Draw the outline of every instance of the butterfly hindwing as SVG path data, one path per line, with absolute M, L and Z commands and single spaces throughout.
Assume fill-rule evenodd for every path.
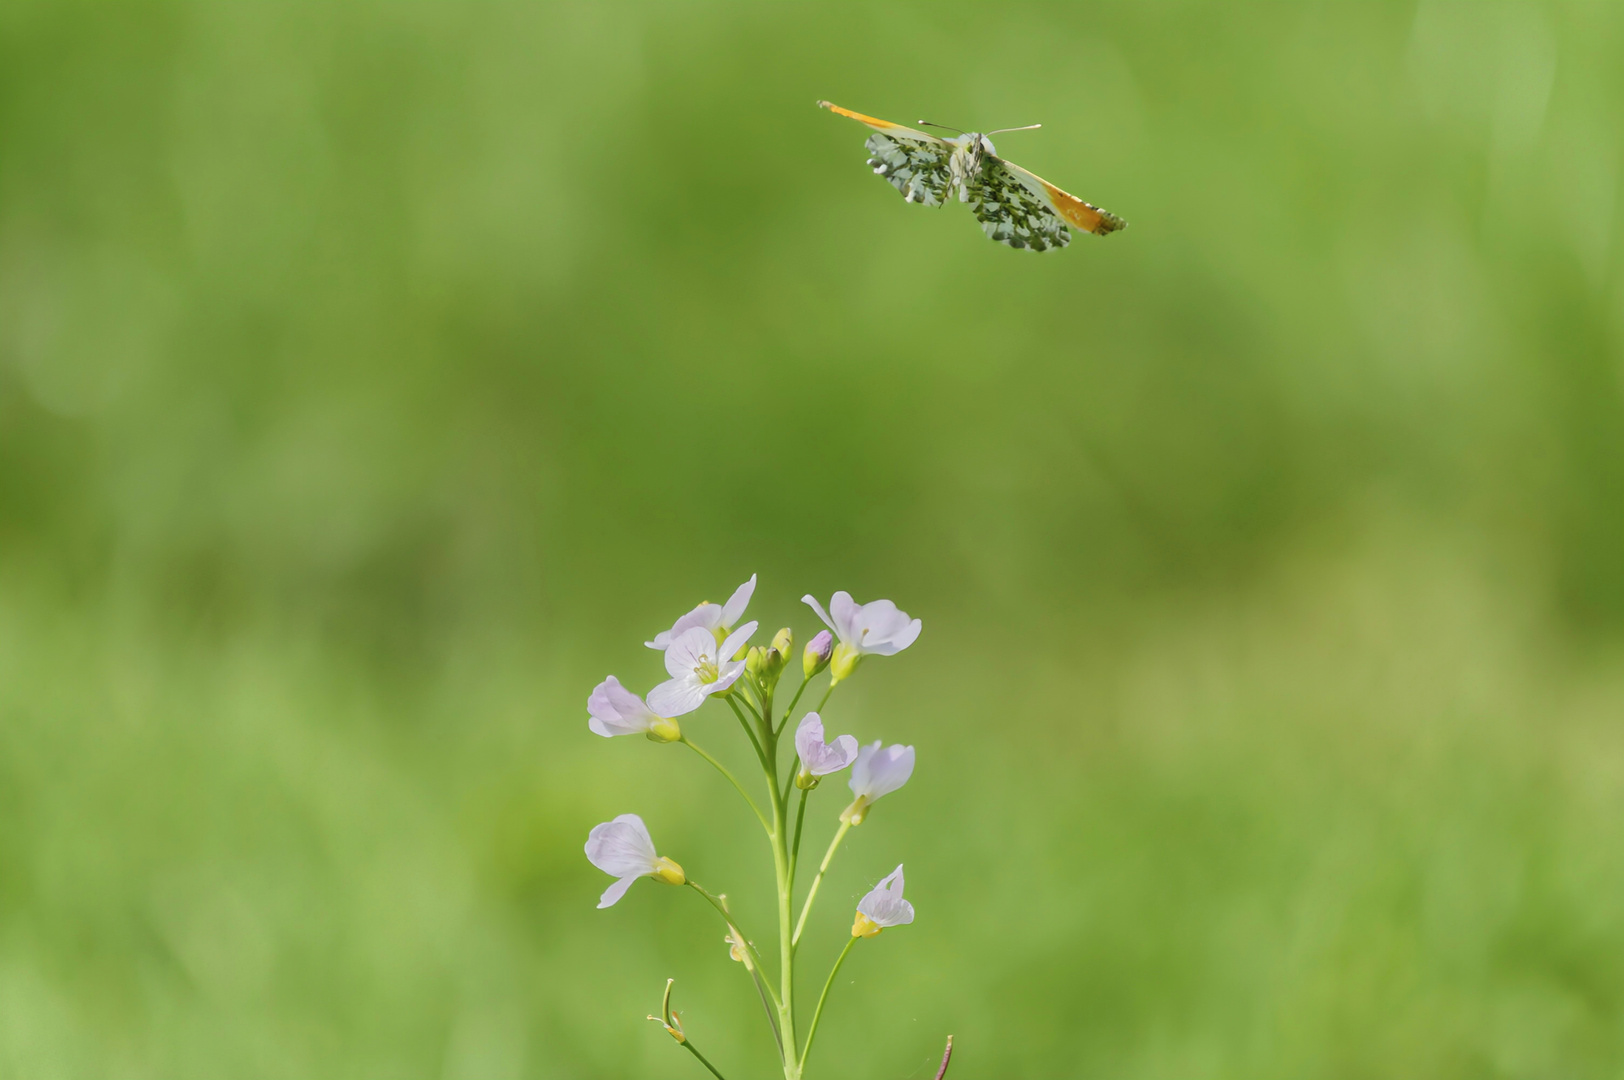
M 1034 192 L 1000 159 L 989 158 L 983 162 L 981 172 L 968 183 L 968 202 L 988 238 L 1018 249 L 1041 251 L 1070 244 L 1070 231 L 1067 224 L 1047 201 Z

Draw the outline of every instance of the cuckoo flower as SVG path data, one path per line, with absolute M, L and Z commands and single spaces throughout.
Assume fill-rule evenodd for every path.
M 859 748 L 856 738 L 848 734 L 838 736 L 832 744 L 826 743 L 822 721 L 817 712 L 807 713 L 799 724 L 795 736 L 795 743 L 801 764 L 796 779 L 796 786 L 808 791 L 815 786 L 819 777 L 840 771 L 852 763 L 858 756 Z
M 654 687 L 648 695 L 648 707 L 660 715 L 680 716 L 696 710 L 709 695 L 727 691 L 745 670 L 746 661 L 734 658 L 759 625 L 753 620 L 738 628 L 719 644 L 712 632 L 701 627 L 690 627 L 673 638 L 665 653 L 665 664 L 671 679 Z
M 802 601 L 811 607 L 840 640 L 834 649 L 831 664 L 832 684 L 850 675 L 864 655 L 892 655 L 905 649 L 917 639 L 922 625 L 920 619 L 912 619 L 889 600 L 879 600 L 860 605 L 845 591 L 833 594 L 828 611 L 811 595 L 804 596 Z
M 698 627 L 711 631 L 719 640 L 725 637 L 742 616 L 753 594 L 758 576 L 753 574 L 749 580 L 737 588 L 724 606 L 705 601 L 677 620 L 670 630 L 659 632 L 646 646 L 653 649 L 665 650 L 680 635 L 687 629 Z
M 600 910 L 615 905 L 637 878 L 650 875 L 669 884 L 680 885 L 687 883 L 682 868 L 671 859 L 657 855 L 649 834 L 641 818 L 635 814 L 624 814 L 594 827 L 585 846 L 585 852 L 592 865 L 619 879 L 603 893 L 597 906 Z
M 852 771 L 849 785 L 856 798 L 841 816 L 852 825 L 861 824 L 870 805 L 885 795 L 897 790 L 907 782 L 914 768 L 915 758 L 915 747 L 896 744 L 883 748 L 880 740 L 861 748 Z
M 610 676 L 592 691 L 588 702 L 590 730 L 603 737 L 610 737 L 643 733 L 654 742 L 673 742 L 681 738 L 680 727 L 674 719 L 660 716 L 647 707 L 643 699 L 622 686 L 614 676 Z
M 904 882 L 903 865 L 899 864 L 897 868 L 859 901 L 852 931 L 852 937 L 873 937 L 885 928 L 912 923 L 914 916 L 913 906 L 903 898 Z

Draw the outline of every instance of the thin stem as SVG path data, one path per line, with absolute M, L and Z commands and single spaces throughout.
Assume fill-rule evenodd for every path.
M 834 980 L 845 959 L 859 938 L 855 935 L 850 938 L 837 959 L 826 981 L 818 1001 L 799 1060 L 799 1068 L 803 1070 L 811 1049 L 825 1003 Z
M 805 901 L 791 940 L 791 949 L 797 946 L 800 937 L 822 881 L 836 851 L 851 827 L 850 820 L 843 820 L 824 857 Z
M 832 678 L 821 699 L 818 707 L 815 711 L 821 714 L 837 684 Z
M 942 1080 L 946 1073 L 951 1059 L 953 1047 L 953 1037 L 951 1034 L 947 1036 L 946 1045 L 940 1067 L 933 1080 Z
M 726 767 L 705 751 L 692 742 L 684 734 L 680 741 L 702 757 L 726 777 L 740 793 L 755 814 L 765 830 L 771 835 L 773 828 L 755 802 Z
M 804 678 L 802 682 L 798 687 L 783 715 L 783 719 L 776 733 L 781 733 L 784 727 L 788 722 L 804 691 L 811 681 L 809 678 Z
M 773 829 L 771 837 L 778 897 L 780 960 L 780 1025 L 791 1059 L 796 1045 L 793 966 L 793 950 L 791 942 L 792 888 L 789 873 L 789 859 L 786 841 L 786 819 L 784 803 L 778 788 L 776 768 L 776 741 L 769 736 L 769 752 L 765 773 L 773 799 Z M 792 1074 L 790 1061 L 785 1061 L 786 1076 L 793 1080 L 798 1077 L 799 1067 Z
M 685 883 L 703 896 L 718 912 L 722 916 L 728 927 L 749 950 L 754 955 L 759 966 L 761 958 L 751 939 L 747 936 L 737 922 L 718 897 L 712 894 L 696 882 L 690 880 Z M 768 993 L 772 992 L 769 986 Z
M 725 1078 L 707 1058 L 685 1037 L 679 1044 L 688 1050 L 719 1080 L 725 1080 Z
M 790 881 L 792 888 L 794 881 L 806 804 L 809 791 L 803 789 L 800 796 L 790 856 Z
M 751 743 L 761 765 L 765 770 L 768 766 L 766 754 L 754 730 L 744 715 L 733 695 L 729 694 L 725 699 L 734 712 Z

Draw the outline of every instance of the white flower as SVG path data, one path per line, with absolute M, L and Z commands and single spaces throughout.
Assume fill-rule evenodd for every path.
M 859 901 L 852 931 L 853 937 L 873 937 L 885 928 L 912 923 L 914 916 L 913 906 L 903 898 L 904 882 L 903 865 L 899 864 L 897 868 Z
M 889 600 L 879 600 L 860 605 L 845 591 L 833 594 L 828 611 L 810 594 L 803 597 L 803 602 L 810 606 L 839 639 L 831 663 L 831 682 L 837 682 L 849 675 L 864 655 L 892 655 L 910 646 L 918 638 L 922 625 L 920 619 L 912 619 Z
M 861 749 L 853 767 L 849 785 L 855 796 L 853 803 L 844 811 L 842 817 L 854 825 L 860 824 L 866 815 L 867 809 L 873 802 L 903 786 L 911 776 L 915 762 L 915 747 L 896 744 L 883 748 L 879 740 Z
M 638 877 L 653 876 L 669 884 L 682 885 L 686 880 L 681 867 L 671 859 L 657 855 L 648 831 L 641 818 L 635 814 L 624 814 L 594 827 L 585 846 L 585 853 L 593 866 L 619 879 L 603 893 L 597 906 L 600 910 L 614 905 Z
M 644 700 L 622 686 L 614 676 L 610 676 L 592 691 L 588 702 L 590 730 L 601 736 L 610 737 L 642 733 L 655 742 L 673 742 L 681 737 L 680 727 L 673 719 L 661 716 L 649 709 Z
M 753 620 L 732 633 L 720 645 L 710 630 L 693 626 L 673 638 L 665 653 L 665 664 L 671 679 L 654 687 L 648 695 L 647 706 L 661 716 L 682 716 L 697 709 L 709 695 L 727 691 L 745 670 L 746 661 L 734 658 L 759 625 Z
M 814 712 L 806 714 L 798 726 L 795 736 L 795 744 L 801 763 L 800 774 L 808 778 L 824 776 L 844 769 L 858 757 L 859 746 L 855 737 L 848 734 L 838 736 L 832 744 L 826 743 L 822 721 L 818 714 Z M 797 784 L 804 788 L 812 786 L 797 779 Z
M 743 614 L 753 594 L 758 576 L 753 574 L 751 578 L 736 589 L 725 605 L 718 605 L 708 602 L 702 603 L 678 619 L 669 630 L 658 633 L 653 640 L 645 643 L 648 648 L 666 650 L 672 641 L 686 630 L 695 627 L 701 627 L 710 631 L 719 638 L 725 637 Z

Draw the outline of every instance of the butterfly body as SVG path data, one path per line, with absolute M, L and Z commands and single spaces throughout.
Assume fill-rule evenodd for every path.
M 1124 220 L 1087 203 L 1000 157 L 988 135 L 971 131 L 946 139 L 819 101 L 820 106 L 864 123 L 874 131 L 865 144 L 871 153 L 867 163 L 910 202 L 939 207 L 956 194 L 959 200 L 970 204 L 987 237 L 1019 249 L 1044 250 L 1069 244 L 1071 227 L 1103 235 L 1126 227 Z

